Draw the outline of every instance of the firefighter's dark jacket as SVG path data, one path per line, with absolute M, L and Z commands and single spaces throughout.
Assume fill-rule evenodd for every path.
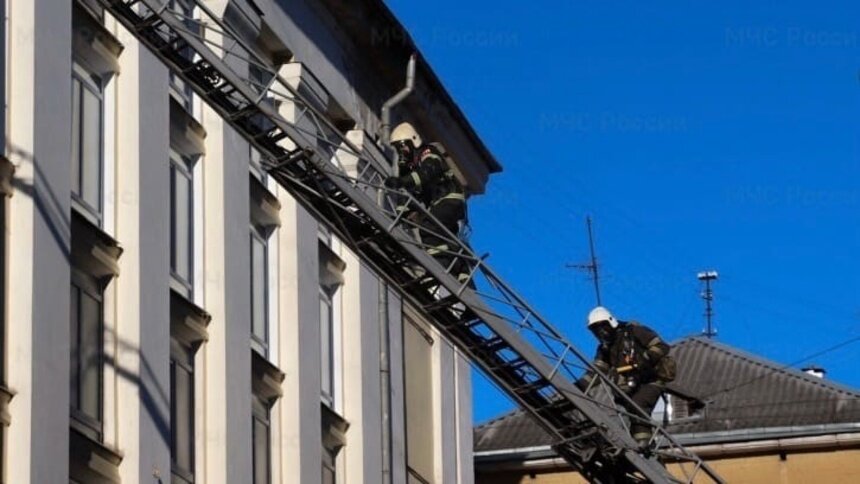
M 439 151 L 433 145 L 423 145 L 418 149 L 415 162 L 407 173 L 400 177 L 401 185 L 414 194 L 423 203 L 428 207 L 448 200 L 465 201 L 464 189 Z
M 610 375 L 622 368 L 633 366 L 636 377 L 640 384 L 658 381 L 671 381 L 674 377 L 674 361 L 669 362 L 668 354 L 671 347 L 661 339 L 657 333 L 648 327 L 636 322 L 619 322 L 619 326 L 615 330 L 615 338 L 610 342 L 600 342 L 593 363 L 596 368 L 605 374 Z M 590 383 L 594 376 L 593 371 L 589 371 L 576 383 L 581 387 Z

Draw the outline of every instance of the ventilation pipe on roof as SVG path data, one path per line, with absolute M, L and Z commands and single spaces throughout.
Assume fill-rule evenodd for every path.
M 381 112 L 381 124 L 380 136 L 383 148 L 387 148 L 389 144 L 391 129 L 391 110 L 405 99 L 414 90 L 416 66 L 416 54 L 413 53 L 410 57 L 407 67 L 406 86 L 385 102 L 382 107 Z M 397 163 L 394 164 L 395 176 L 397 173 Z
M 825 369 L 816 365 L 811 365 L 801 369 L 803 372 L 816 377 L 823 379 L 827 373 Z

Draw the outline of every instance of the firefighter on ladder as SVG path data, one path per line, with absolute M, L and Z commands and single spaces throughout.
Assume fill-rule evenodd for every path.
M 466 221 L 466 202 L 465 189 L 459 181 L 446 160 L 440 146 L 435 143 L 424 143 L 415 128 L 409 123 L 400 123 L 392 132 L 390 141 L 397 153 L 401 176 L 386 178 L 385 186 L 392 189 L 405 189 L 426 207 L 431 216 L 437 220 L 452 234 L 459 235 L 460 225 Z M 452 253 L 457 249 L 451 246 L 432 219 L 416 212 L 415 222 L 421 227 L 420 234 L 421 240 L 430 255 L 463 283 L 469 278 L 468 265 Z
M 669 353 L 670 347 L 651 329 L 636 322 L 618 321 L 605 307 L 597 306 L 588 315 L 588 328 L 598 340 L 599 344 L 593 364 L 598 370 L 610 378 L 649 416 L 663 391 L 666 383 L 674 380 L 676 373 L 676 363 Z M 630 430 L 632 436 L 644 451 L 649 447 L 652 434 L 652 427 L 647 420 L 631 418 Z M 587 391 L 596 375 L 590 370 L 575 383 L 583 391 Z M 641 417 L 626 399 L 619 398 L 615 401 L 632 414 Z

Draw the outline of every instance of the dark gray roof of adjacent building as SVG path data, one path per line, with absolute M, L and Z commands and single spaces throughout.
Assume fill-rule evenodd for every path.
M 672 354 L 678 362 L 678 378 L 667 387 L 669 391 L 702 407 L 695 417 L 670 423 L 668 429 L 671 433 L 703 436 L 720 434 L 725 441 L 725 436 L 740 431 L 758 431 L 765 435 L 767 429 L 794 429 L 837 424 L 860 423 L 860 391 L 804 373 L 706 338 L 694 337 L 681 340 L 673 345 Z M 552 443 L 548 435 L 522 411 L 515 411 L 475 427 L 474 451 L 486 451 L 544 446 Z

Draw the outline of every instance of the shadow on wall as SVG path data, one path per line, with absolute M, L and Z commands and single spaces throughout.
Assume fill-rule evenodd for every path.
M 9 148 L 9 154 L 19 159 L 28 161 L 33 165 L 34 179 L 31 183 L 25 182 L 17 175 L 13 177 L 12 186 L 19 192 L 33 199 L 38 210 L 46 222 L 57 244 L 61 249 L 66 260 L 70 261 L 71 225 L 70 213 L 61 202 L 50 186 L 39 164 L 33 154 L 7 142 Z
M 124 353 L 134 353 L 140 361 L 140 375 L 122 366 L 113 358 L 105 357 L 104 364 L 113 368 L 118 376 L 138 387 L 141 402 L 147 414 L 152 420 L 164 444 L 169 446 L 171 440 L 170 417 L 170 399 L 167 391 L 158 383 L 158 379 L 149 360 L 140 353 L 139 347 L 119 338 L 111 327 L 108 332 L 117 346 L 117 355 Z M 16 191 L 33 199 L 39 212 L 44 219 L 55 241 L 62 251 L 67 261 L 71 264 L 71 220 L 70 211 L 61 203 L 60 199 L 50 186 L 40 165 L 31 153 L 9 143 L 9 154 L 18 159 L 32 163 L 34 178 L 32 182 L 26 182 L 16 175 L 11 182 Z
M 117 376 L 136 386 L 146 413 L 152 420 L 163 443 L 167 446 L 171 445 L 170 408 L 170 398 L 168 393 L 158 382 L 157 375 L 148 359 L 141 354 L 138 347 L 119 338 L 113 329 L 108 329 L 117 346 L 117 356 L 121 353 L 132 353 L 136 355 L 140 363 L 140 375 L 122 366 L 114 358 L 105 357 L 104 364 L 113 368 L 116 372 Z

